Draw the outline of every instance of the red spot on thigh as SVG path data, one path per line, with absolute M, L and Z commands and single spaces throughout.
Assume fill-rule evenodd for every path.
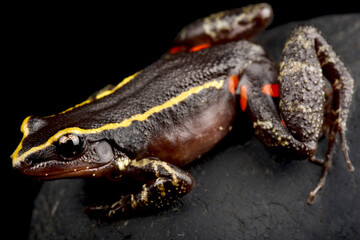
M 246 110 L 247 104 L 247 87 L 245 85 L 241 85 L 240 90 L 240 106 L 242 111 L 244 112 Z
M 234 95 L 239 82 L 239 79 L 237 75 L 233 75 L 229 77 L 229 91 Z
M 194 52 L 204 49 L 209 48 L 211 45 L 207 43 L 203 44 L 200 44 L 193 47 L 188 51 L 190 52 Z
M 277 83 L 275 84 L 267 84 L 262 86 L 262 92 L 267 95 L 269 95 L 273 97 L 279 97 L 279 84 Z

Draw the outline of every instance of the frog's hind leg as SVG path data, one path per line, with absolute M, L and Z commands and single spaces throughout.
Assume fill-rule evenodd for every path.
M 321 177 L 316 187 L 310 194 L 308 203 L 312 203 L 317 192 L 324 186 L 326 178 L 332 166 L 332 157 L 336 143 L 337 133 L 340 133 L 341 145 L 345 160 L 351 172 L 354 168 L 348 156 L 348 147 L 346 141 L 346 122 L 353 92 L 353 79 L 342 62 L 317 29 L 311 26 L 299 26 L 293 30 L 284 48 L 280 66 L 279 85 L 280 83 L 280 107 L 281 115 L 287 127 L 292 133 L 294 137 L 302 142 L 317 141 L 322 131 L 324 114 L 325 95 L 323 76 L 325 76 L 332 86 L 333 90 L 332 97 L 331 109 L 330 113 L 325 114 L 329 116 L 330 121 L 325 124 L 329 126 L 328 135 L 328 148 L 326 158 L 323 165 L 323 169 Z M 311 153 L 309 152 L 308 157 L 313 160 L 315 152 Z
M 346 139 L 346 123 L 353 93 L 354 81 L 350 74 L 343 63 L 335 53 L 331 47 L 321 35 L 315 41 L 315 46 L 319 60 L 321 64 L 324 76 L 327 78 L 332 85 L 333 89 L 332 109 L 330 113 L 331 119 L 329 134 L 329 142 L 334 143 L 336 142 L 336 133 L 339 132 L 343 154 L 347 165 L 350 171 L 355 170 L 350 160 L 348 152 L 348 147 Z
M 232 41 L 236 41 L 242 39 L 249 39 L 267 27 L 271 22 L 273 18 L 273 11 L 270 5 L 265 3 L 251 5 L 241 8 L 228 10 L 212 14 L 209 16 L 198 20 L 188 25 L 181 30 L 173 42 L 174 47 L 169 52 L 173 54 L 180 51 L 195 51 L 214 45 L 221 44 Z

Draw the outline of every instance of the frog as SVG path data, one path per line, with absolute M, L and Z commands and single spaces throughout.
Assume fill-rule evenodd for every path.
M 85 212 L 108 217 L 121 216 L 161 209 L 172 205 L 191 192 L 195 185 L 194 178 L 183 168 L 211 150 L 231 132 L 239 114 L 247 116 L 258 139 L 271 149 L 278 150 L 323 165 L 319 181 L 309 195 L 307 202 L 311 205 L 319 191 L 324 187 L 327 176 L 331 169 L 338 134 L 345 161 L 350 171 L 355 171 L 349 156 L 349 149 L 346 137 L 346 124 L 353 93 L 354 80 L 344 64 L 318 29 L 310 25 L 300 25 L 294 28 L 287 39 L 278 66 L 268 55 L 262 46 L 250 41 L 271 23 L 274 15 L 271 6 L 265 2 L 236 9 L 221 11 L 195 21 L 184 27 L 174 39 L 172 47 L 158 60 L 142 70 L 126 78 L 116 85 L 109 85 L 92 95 L 84 101 L 59 113 L 43 117 L 31 115 L 25 118 L 20 129 L 24 136 L 11 156 L 13 168 L 27 176 L 43 180 L 70 178 L 101 178 L 116 182 L 131 180 L 140 183 L 114 203 L 88 207 Z M 327 138 L 328 148 L 324 160 L 315 157 L 319 139 L 323 136 Z

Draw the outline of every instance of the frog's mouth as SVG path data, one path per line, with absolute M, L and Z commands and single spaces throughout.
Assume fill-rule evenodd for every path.
M 53 160 L 47 160 L 49 161 L 41 162 L 37 163 L 32 161 L 20 162 L 13 167 L 19 171 L 23 174 L 33 178 L 45 180 L 57 179 L 68 178 L 99 177 L 103 177 L 109 175 L 110 171 L 114 169 L 114 161 L 109 162 L 101 164 L 97 163 L 98 164 L 82 161 L 68 161 L 68 162 Z
M 47 180 L 50 179 L 73 178 L 96 177 L 111 177 L 118 168 L 117 165 L 117 158 L 126 156 L 123 153 L 111 147 L 110 143 L 102 140 L 97 142 L 93 142 L 86 147 L 82 152 L 73 157 L 66 157 L 59 155 L 56 150 L 53 153 L 49 151 L 45 153 L 35 153 L 18 162 L 14 165 L 14 169 L 18 170 L 23 174 L 34 178 Z M 46 156 L 47 153 L 50 156 Z

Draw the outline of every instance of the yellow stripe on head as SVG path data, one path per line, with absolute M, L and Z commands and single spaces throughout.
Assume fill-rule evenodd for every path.
M 28 126 L 28 122 L 31 116 L 29 116 L 25 118 L 21 125 L 20 130 L 23 134 L 23 136 L 19 144 L 11 156 L 12 159 L 17 158 L 18 156 L 19 151 L 22 149 L 22 144 L 24 139 L 28 136 L 29 132 Z

